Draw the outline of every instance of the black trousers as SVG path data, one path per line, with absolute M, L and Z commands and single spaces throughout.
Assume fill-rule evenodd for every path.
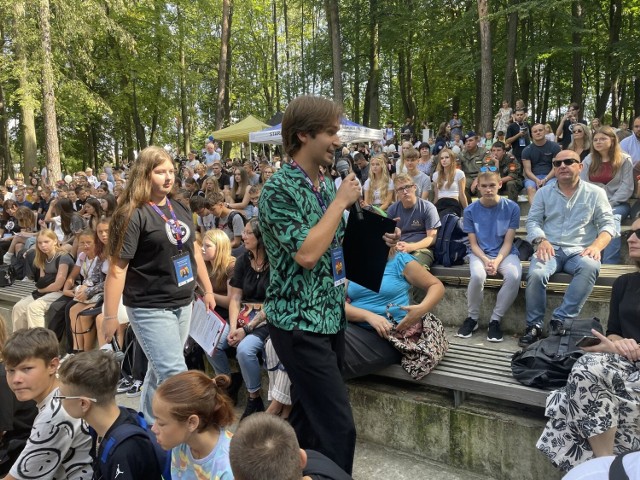
M 356 432 L 346 386 L 342 378 L 341 370 L 345 349 L 345 331 L 333 335 L 319 334 L 298 330 L 286 331 L 269 324 L 269 331 L 273 345 L 292 382 L 291 395 L 293 407 L 289 419 L 296 432 L 301 448 L 317 450 L 326 455 L 351 475 L 355 448 Z

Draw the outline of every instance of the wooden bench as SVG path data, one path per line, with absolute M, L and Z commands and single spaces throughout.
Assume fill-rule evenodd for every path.
M 544 408 L 547 397 L 550 391 L 528 387 L 521 384 L 512 377 L 510 364 L 513 351 L 490 349 L 482 346 L 464 345 L 451 343 L 450 348 L 442 360 L 434 370 L 420 380 L 415 380 L 399 365 L 393 365 L 375 373 L 377 376 L 448 389 L 453 392 L 454 404 L 456 408 L 461 405 L 467 394 L 476 394 L 526 405 Z
M 599 276 L 593 289 L 588 299 L 598 301 L 609 301 L 613 283 L 620 275 L 637 271 L 636 266 L 626 265 L 602 265 Z M 450 267 L 445 267 L 437 265 L 432 266 L 429 271 L 444 283 L 455 286 L 467 286 L 470 278 L 469 264 Z M 547 287 L 547 291 L 557 293 L 564 293 L 572 278 L 569 274 L 560 272 L 551 276 Z M 499 288 L 502 284 L 502 278 L 498 275 L 488 277 L 484 287 Z M 527 275 L 530 262 L 522 261 L 522 277 L 521 288 L 525 288 Z
M 36 289 L 34 281 L 27 281 L 17 280 L 13 285 L 5 287 L 0 287 L 0 313 L 2 313 L 6 319 L 8 328 L 12 331 L 11 313 L 14 305 L 23 298 L 31 294 Z

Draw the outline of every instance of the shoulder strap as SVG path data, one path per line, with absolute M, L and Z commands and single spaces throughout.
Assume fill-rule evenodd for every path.
M 623 463 L 623 458 L 627 455 L 631 453 L 638 453 L 638 451 L 630 451 L 616 456 L 613 461 L 610 467 L 609 472 L 609 480 L 629 480 L 629 477 L 626 472 Z

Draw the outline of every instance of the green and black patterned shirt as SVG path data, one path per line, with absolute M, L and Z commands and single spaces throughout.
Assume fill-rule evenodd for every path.
M 286 163 L 264 186 L 259 201 L 259 217 L 264 242 L 270 265 L 270 281 L 264 306 L 268 322 L 279 328 L 289 331 L 297 327 L 301 330 L 317 333 L 334 334 L 346 327 L 344 308 L 346 296 L 344 285 L 334 287 L 330 249 L 325 252 L 312 270 L 303 269 L 294 259 L 312 227 L 320 221 L 323 211 L 303 172 Z M 327 208 L 335 196 L 336 188 L 330 177 L 326 177 L 321 187 L 321 194 Z M 343 218 L 337 230 L 337 238 L 341 245 L 344 233 L 345 223 Z

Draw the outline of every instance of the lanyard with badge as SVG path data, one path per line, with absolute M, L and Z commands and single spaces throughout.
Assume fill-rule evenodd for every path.
M 343 248 L 339 243 L 336 235 L 334 233 L 330 251 L 334 286 L 343 285 L 346 281 L 346 274 Z M 315 186 L 313 182 L 301 166 L 292 159 L 289 164 L 294 168 L 299 170 L 304 176 L 307 183 L 314 194 L 324 214 L 327 210 L 327 206 L 322 196 L 319 188 Z M 319 172 L 319 184 L 324 185 L 325 179 L 323 174 Z
M 149 201 L 149 204 L 153 209 L 165 222 L 170 228 L 172 234 L 176 240 L 178 250 L 178 254 L 171 257 L 174 268 L 175 277 L 178 287 L 188 284 L 194 280 L 192 267 L 189 252 L 183 252 L 183 247 L 181 226 L 177 219 L 169 199 L 167 197 L 167 206 L 171 215 L 171 220 L 165 215 L 155 203 Z

